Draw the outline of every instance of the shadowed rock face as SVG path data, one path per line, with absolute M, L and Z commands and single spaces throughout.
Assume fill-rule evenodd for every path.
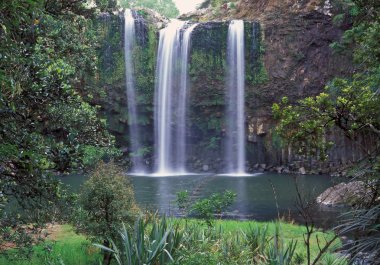
M 330 17 L 324 15 L 317 12 L 290 17 L 282 18 L 269 17 L 262 26 L 263 28 L 265 52 L 264 59 L 265 64 L 269 77 L 269 82 L 261 86 L 256 90 L 261 92 L 255 106 L 259 106 L 265 114 L 272 103 L 279 100 L 283 96 L 288 96 L 291 101 L 307 96 L 314 95 L 321 92 L 326 83 L 334 77 L 347 75 L 351 70 L 351 62 L 350 58 L 345 57 L 334 54 L 329 45 L 340 38 L 342 30 L 333 26 Z

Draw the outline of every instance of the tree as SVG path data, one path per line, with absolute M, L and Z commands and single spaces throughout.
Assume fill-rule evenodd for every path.
M 103 246 L 110 248 L 111 244 L 110 239 L 118 238 L 119 232 L 122 228 L 124 223 L 133 223 L 137 212 L 137 207 L 135 203 L 133 190 L 131 185 L 121 169 L 112 163 L 105 164 L 101 162 L 94 170 L 87 181 L 84 184 L 79 195 L 78 202 L 79 209 L 74 216 L 75 224 L 77 231 L 85 234 L 94 242 L 102 242 Z M 111 257 L 110 252 L 104 252 L 104 264 L 109 264 Z
M 92 21 L 95 17 L 94 10 L 86 8 L 84 0 L 67 1 L 59 0 L 16 0 L 0 2 L 0 177 L 0 194 L 3 204 L 8 206 L 0 218 L 0 247 L 15 243 L 22 247 L 30 246 L 36 237 L 31 234 L 38 232 L 44 223 L 63 217 L 61 212 L 70 206 L 71 200 L 61 184 L 52 174 L 58 172 L 65 172 L 83 167 L 91 147 L 115 153 L 113 137 L 107 132 L 105 121 L 99 118 L 98 107 L 90 104 L 87 95 L 96 88 L 88 86 L 87 79 L 95 74 L 97 58 L 96 53 L 97 35 Z M 29 227 L 33 223 L 33 230 Z

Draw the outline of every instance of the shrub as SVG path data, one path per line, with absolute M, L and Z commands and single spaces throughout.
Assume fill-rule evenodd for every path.
M 90 240 L 98 242 L 103 242 L 103 246 L 110 247 L 109 238 L 117 238 L 118 233 L 121 228 L 123 223 L 133 223 L 136 215 L 137 209 L 134 198 L 134 193 L 131 184 L 125 176 L 120 168 L 111 162 L 107 164 L 100 162 L 83 186 L 78 198 L 78 207 L 74 217 L 74 221 L 77 232 L 84 233 Z M 109 264 L 111 256 L 108 252 L 104 252 L 104 263 Z
M 225 192 L 221 193 L 215 193 L 210 196 L 206 198 L 197 200 L 192 204 L 189 195 L 188 191 L 182 191 L 177 193 L 177 197 L 176 202 L 180 210 L 184 212 L 185 214 L 197 217 L 203 219 L 209 227 L 211 227 L 214 219 L 214 215 L 218 215 L 221 216 L 223 211 L 233 204 L 237 195 L 231 191 L 226 190 Z

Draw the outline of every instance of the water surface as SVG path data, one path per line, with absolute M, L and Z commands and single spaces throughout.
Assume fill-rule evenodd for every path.
M 193 199 L 205 197 L 216 192 L 222 192 L 228 189 L 236 193 L 237 197 L 235 203 L 230 207 L 225 215 L 226 218 L 246 219 L 250 219 L 266 221 L 276 219 L 279 215 L 287 219 L 302 223 L 302 219 L 298 213 L 296 205 L 296 195 L 295 182 L 297 182 L 305 197 L 312 201 L 322 192 L 332 185 L 331 177 L 326 176 L 304 175 L 300 176 L 269 173 L 265 173 L 249 177 L 241 177 L 210 175 L 194 175 L 163 177 L 149 177 L 139 176 L 131 177 L 131 181 L 134 187 L 136 200 L 141 208 L 171 215 L 180 215 L 175 202 L 177 192 L 187 190 L 191 195 Z M 315 219 L 318 226 L 329 227 L 336 223 L 336 218 L 339 213 L 336 209 L 325 207 L 318 207 L 313 211 L 315 214 Z M 71 185 L 74 190 L 78 190 L 85 177 L 81 176 L 69 176 L 62 178 L 64 182 Z

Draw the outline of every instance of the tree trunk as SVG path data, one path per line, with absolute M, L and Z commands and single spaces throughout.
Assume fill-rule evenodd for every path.
M 103 250 L 103 264 L 106 265 L 110 265 L 111 260 L 112 258 L 112 254 L 110 252 L 106 251 Z M 110 242 L 107 240 L 105 240 L 103 244 L 105 247 L 110 248 Z

